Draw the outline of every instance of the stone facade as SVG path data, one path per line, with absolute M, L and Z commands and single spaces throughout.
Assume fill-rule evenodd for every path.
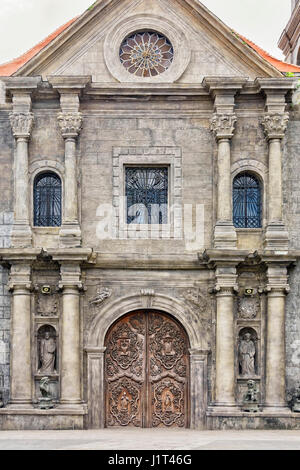
M 188 337 L 189 375 L 186 423 L 194 429 L 300 428 L 300 417 L 288 407 L 300 380 L 299 365 L 300 335 L 298 298 L 300 239 L 298 171 L 299 149 L 299 111 L 291 102 L 296 83 L 260 58 L 198 2 L 159 0 L 114 2 L 113 8 L 102 10 L 107 2 L 97 2 L 50 49 L 45 48 L 12 77 L 1 78 L 7 90 L 0 106 L 0 163 L 1 211 L 1 270 L 0 367 L 5 406 L 0 412 L 0 429 L 58 429 L 100 428 L 108 425 L 105 413 L 110 405 L 105 384 L 111 377 L 105 346 L 110 329 L 131 312 L 162 312 L 172 317 Z M 124 201 L 126 168 L 168 168 L 168 224 L 127 223 Z M 127 34 L 147 28 L 169 36 L 174 48 L 174 61 L 166 72 L 144 79 L 130 74 L 119 64 L 118 47 Z M 257 176 L 261 186 L 261 228 L 236 228 L 233 219 L 232 187 L 234 178 L 244 172 Z M 62 183 L 61 223 L 56 226 L 36 226 L 34 216 L 37 177 L 53 173 Z M 245 395 L 250 378 L 258 389 L 257 413 L 243 412 Z M 120 356 L 129 357 L 128 344 L 134 349 L 141 341 L 136 323 L 129 337 L 120 337 Z M 47 371 L 53 408 L 41 409 L 43 371 Z M 160 413 L 175 413 L 175 381 L 160 405 Z M 117 410 L 125 416 L 134 400 L 123 388 Z M 165 339 L 166 356 L 173 354 L 170 337 Z

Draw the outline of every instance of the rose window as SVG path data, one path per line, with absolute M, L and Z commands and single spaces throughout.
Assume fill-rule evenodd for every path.
M 143 32 L 139 33 L 136 33 L 126 38 L 123 42 L 120 48 L 120 59 L 122 64 L 130 73 L 140 77 L 151 77 L 156 76 L 166 71 L 172 64 L 174 53 L 172 45 L 166 37 L 158 33 L 152 32 Z

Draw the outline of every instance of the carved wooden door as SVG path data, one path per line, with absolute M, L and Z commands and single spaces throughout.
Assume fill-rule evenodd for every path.
M 186 334 L 176 321 L 164 314 L 152 311 L 140 311 L 129 314 L 114 325 L 109 332 L 106 339 L 105 368 L 106 402 L 106 426 L 166 427 L 188 427 L 188 385 L 189 375 L 188 342 Z

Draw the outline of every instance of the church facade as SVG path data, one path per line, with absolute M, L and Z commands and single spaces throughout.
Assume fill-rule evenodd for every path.
M 299 297 L 300 215 L 300 109 L 295 99 L 300 67 L 278 61 L 226 26 L 197 0 L 99 0 L 82 15 L 74 19 L 19 59 L 0 67 L 0 166 L 1 208 L 0 387 L 3 405 L 0 409 L 0 429 L 94 429 L 108 427 L 183 427 L 195 429 L 300 429 L 300 302 Z

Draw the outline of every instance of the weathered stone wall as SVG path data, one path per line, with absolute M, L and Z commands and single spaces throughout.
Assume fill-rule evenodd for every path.
M 0 110 L 0 124 L 1 128 L 0 141 L 0 189 L 1 193 L 0 202 L 0 248 L 6 248 L 10 247 L 10 236 L 13 220 L 12 204 L 13 190 L 12 159 L 13 161 L 13 142 L 11 130 L 8 118 L 8 112 Z M 11 297 L 7 289 L 8 277 L 8 269 L 0 267 L 0 388 L 3 392 L 5 404 L 9 398 L 10 379 L 9 374 L 10 355 L 9 351 L 10 345 L 10 301 Z
M 300 142 L 299 138 L 300 132 L 300 113 L 296 111 L 291 113 L 291 119 L 289 123 L 284 152 L 283 167 L 284 189 L 284 213 L 289 230 L 290 236 L 290 248 L 296 250 L 300 250 L 300 185 L 299 181 L 300 169 Z M 287 390 L 290 394 L 300 383 L 300 266 L 298 262 L 297 266 L 291 270 L 290 275 L 291 293 L 287 296 L 286 319 L 286 355 Z

